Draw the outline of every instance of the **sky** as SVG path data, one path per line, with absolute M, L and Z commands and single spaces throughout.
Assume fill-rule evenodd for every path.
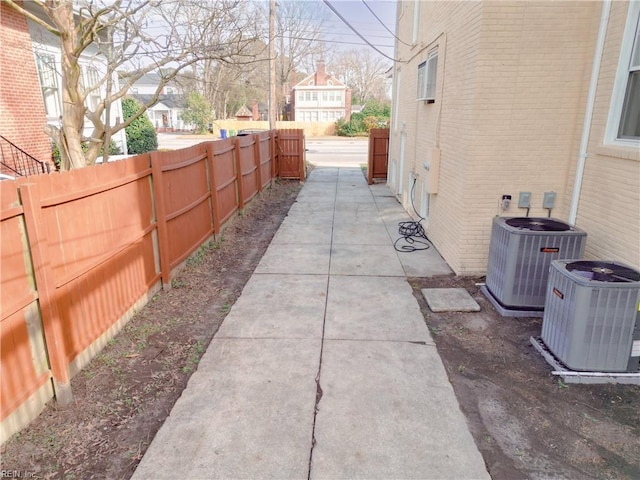
M 350 24 L 373 45 L 389 57 L 393 57 L 394 49 L 394 37 L 385 27 L 394 32 L 397 2 L 393 0 L 328 0 L 329 4 Z M 328 20 L 322 30 L 325 31 L 326 39 L 344 43 L 334 43 L 335 47 L 351 49 L 369 48 L 373 54 L 377 52 L 370 47 L 337 16 L 323 0 L 311 0 L 320 4 L 327 13 Z M 382 26 L 376 16 L 386 25 Z M 369 8 L 374 11 L 375 15 L 370 12 Z M 356 45 L 350 45 L 351 41 Z

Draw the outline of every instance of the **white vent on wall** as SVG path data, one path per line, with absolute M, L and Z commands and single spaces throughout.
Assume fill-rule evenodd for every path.
M 640 359 L 640 272 L 620 263 L 610 262 L 560 260 L 552 262 L 548 283 L 541 339 L 552 353 L 570 369 L 580 371 L 605 372 L 638 372 Z
M 549 268 L 552 260 L 564 258 L 582 258 L 586 240 L 586 232 L 557 219 L 528 217 L 494 217 L 492 228 L 486 283 L 489 297 L 503 316 L 540 316 L 545 304 L 545 297 Z

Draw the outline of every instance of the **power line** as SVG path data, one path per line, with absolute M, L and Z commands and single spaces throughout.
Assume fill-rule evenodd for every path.
M 371 43 L 346 20 L 333 6 L 328 0 L 322 0 L 332 12 L 346 25 L 357 35 L 368 45 L 380 54 L 386 58 L 391 59 L 389 60 L 395 61 L 394 58 L 386 54 Z
M 376 19 L 393 37 L 405 45 L 410 46 L 412 46 L 410 44 L 404 41 L 397 36 L 396 35 L 393 31 L 389 29 L 386 25 L 376 14 L 372 9 L 366 2 L 365 0 L 361 0 L 362 2 L 365 6 Z

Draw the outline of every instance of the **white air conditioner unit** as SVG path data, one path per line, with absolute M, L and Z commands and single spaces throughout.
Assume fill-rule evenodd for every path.
M 620 263 L 612 262 L 560 260 L 552 262 L 548 283 L 541 339 L 549 350 L 570 369 L 578 371 L 603 372 L 638 372 L 640 359 L 640 272 Z
M 486 281 L 486 286 L 482 290 L 494 305 L 501 315 L 510 317 L 529 316 L 542 317 L 549 269 L 552 260 L 564 258 L 582 258 L 586 241 L 586 232 L 557 219 L 528 217 L 494 217 L 491 236 Z

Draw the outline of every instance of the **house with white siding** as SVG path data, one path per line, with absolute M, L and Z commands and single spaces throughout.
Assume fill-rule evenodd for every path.
M 345 84 L 326 72 L 325 62 L 321 60 L 317 62 L 317 70 L 293 86 L 291 96 L 291 109 L 294 121 L 313 122 L 333 122 L 341 118 L 349 121 L 351 113 L 351 91 Z

